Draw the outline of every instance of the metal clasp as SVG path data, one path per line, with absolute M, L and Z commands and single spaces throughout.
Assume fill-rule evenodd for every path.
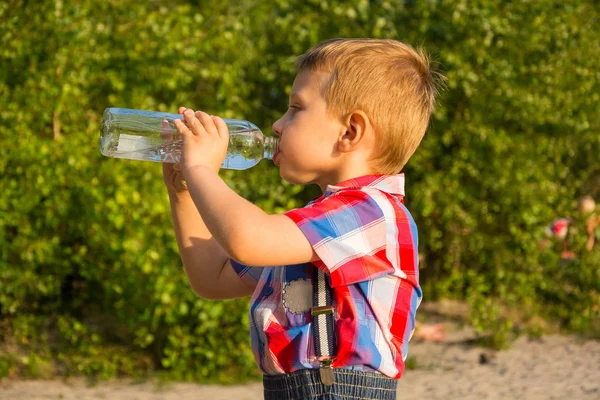
M 333 305 L 328 305 L 326 306 L 320 306 L 312 307 L 311 310 L 311 314 L 312 316 L 323 315 L 332 314 L 334 313 L 334 309 Z
M 333 359 L 322 359 L 320 362 L 320 366 L 319 371 L 321 382 L 325 385 L 329 386 L 334 384 L 335 380 L 333 369 L 331 366 Z

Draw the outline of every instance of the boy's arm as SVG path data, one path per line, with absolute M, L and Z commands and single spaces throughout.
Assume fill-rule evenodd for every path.
M 252 294 L 254 288 L 242 280 L 233 269 L 226 253 L 211 235 L 187 191 L 177 192 L 169 189 L 169 197 L 176 236 L 181 258 L 190 284 L 194 291 L 201 297 L 212 299 L 227 299 L 247 296 Z
M 181 107 L 180 112 L 184 115 L 184 120 L 176 119 L 174 124 L 183 141 L 181 166 L 192 198 L 208 229 L 205 235 L 211 234 L 228 256 L 243 264 L 251 266 L 275 266 L 302 263 L 318 259 L 308 240 L 292 220 L 283 215 L 269 215 L 231 190 L 217 174 L 226 157 L 229 140 L 228 127 L 221 118 Z
M 270 215 L 237 194 L 221 179 L 215 171 L 202 166 L 198 166 L 187 171 L 187 181 L 191 196 L 197 208 L 204 217 L 204 221 L 217 242 L 230 257 L 243 264 L 251 266 L 277 266 L 304 263 L 319 259 L 305 235 L 291 219 L 283 215 Z

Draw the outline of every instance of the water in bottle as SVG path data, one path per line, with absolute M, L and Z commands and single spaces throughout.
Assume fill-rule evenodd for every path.
M 180 161 L 181 155 L 182 142 L 172 122 L 176 119 L 183 119 L 183 115 L 177 114 L 118 108 L 107 108 L 104 112 L 100 140 L 102 154 L 110 157 L 152 161 L 166 163 L 175 163 Z M 224 119 L 229 129 L 229 143 L 226 158 L 221 168 L 234 169 L 247 169 L 257 164 L 263 158 L 272 159 L 278 148 L 279 137 L 265 137 L 257 126 L 248 121 L 231 119 Z

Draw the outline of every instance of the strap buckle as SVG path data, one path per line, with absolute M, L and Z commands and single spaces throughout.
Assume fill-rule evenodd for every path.
M 327 305 L 323 306 L 316 306 L 311 308 L 311 314 L 312 316 L 325 315 L 329 315 L 334 313 L 334 309 L 333 305 Z

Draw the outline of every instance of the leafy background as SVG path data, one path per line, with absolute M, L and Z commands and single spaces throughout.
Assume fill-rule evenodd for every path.
M 110 106 L 174 112 L 182 104 L 227 117 L 248 119 L 270 134 L 270 125 L 285 109 L 294 74 L 294 59 L 319 41 L 333 37 L 374 37 L 399 39 L 432 52 L 438 68 L 449 80 L 423 144 L 406 167 L 408 202 L 420 228 L 421 278 L 427 300 L 453 299 L 469 304 L 475 329 L 497 347 L 507 344 L 515 334 L 539 331 L 547 320 L 560 329 L 598 337 L 600 330 L 600 250 L 583 251 L 583 221 L 576 213 L 577 198 L 587 194 L 600 200 L 599 68 L 600 30 L 596 1 L 390 0 L 277 0 L 268 2 L 227 0 L 155 0 L 144 2 L 129 0 L 7 0 L 0 5 L 0 376 L 87 376 L 104 379 L 120 375 L 138 376 L 158 372 L 168 379 L 229 382 L 257 378 L 248 340 L 247 300 L 214 302 L 197 298 L 187 284 L 177 251 L 167 200 L 158 164 L 102 158 L 97 138 L 103 109 Z M 316 194 L 316 188 L 285 184 L 269 162 L 247 171 L 222 171 L 222 177 L 240 194 L 272 213 L 302 205 Z M 561 215 L 576 218 L 569 240 L 577 259 L 571 261 L 560 260 L 561 244 L 553 241 L 541 248 L 546 225 Z

